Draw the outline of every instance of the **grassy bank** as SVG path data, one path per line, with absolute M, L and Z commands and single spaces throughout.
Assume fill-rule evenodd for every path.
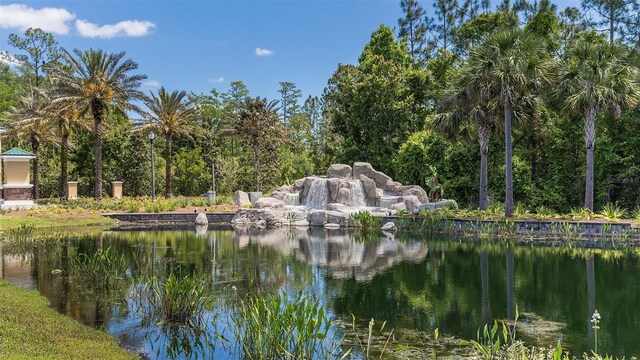
M 35 211 L 15 211 L 0 216 L 0 231 L 4 231 L 22 226 L 28 226 L 36 229 L 72 227 L 79 228 L 108 226 L 115 224 L 115 220 L 105 217 L 100 214 L 81 210 L 76 210 L 59 212 L 39 210 Z
M 83 325 L 68 317 L 58 313 L 50 307 L 46 299 L 33 291 L 26 291 L 0 280 L 0 358 L 7 359 L 137 359 L 135 355 L 119 347 L 113 338 L 105 333 Z

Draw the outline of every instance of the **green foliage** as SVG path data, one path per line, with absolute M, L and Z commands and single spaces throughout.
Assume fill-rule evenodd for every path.
M 204 320 L 204 313 L 210 301 L 207 295 L 207 289 L 205 281 L 196 276 L 178 276 L 172 273 L 164 279 L 160 279 L 155 276 L 149 279 L 140 290 L 139 298 L 143 305 L 147 316 L 154 319 L 161 325 L 186 325 L 197 326 L 202 324 Z
M 210 189 L 211 185 L 211 169 L 207 167 L 202 157 L 201 150 L 199 147 L 192 149 L 183 148 L 175 156 L 175 176 L 176 184 L 175 188 L 177 194 L 185 196 L 196 196 L 204 193 Z
M 359 211 L 350 215 L 350 219 L 353 223 L 355 227 L 360 228 L 364 230 L 370 231 L 379 229 L 381 225 L 382 218 L 377 216 L 372 215 L 369 211 Z
M 95 293 L 106 294 L 122 291 L 123 287 L 128 285 L 129 278 L 128 269 L 128 262 L 123 253 L 119 255 L 109 247 L 106 249 L 99 249 L 94 253 L 90 255 L 83 253 L 72 259 L 72 268 L 73 274 L 77 281 L 92 289 Z
M 608 203 L 603 206 L 601 212 L 599 213 L 607 219 L 613 221 L 618 220 L 626 216 L 627 212 L 626 210 L 620 207 L 619 207 L 617 203 L 616 204 Z
M 241 358 L 248 359 L 297 359 L 330 358 L 337 353 L 337 348 L 341 341 L 337 336 L 337 323 L 329 319 L 323 306 L 301 293 L 292 298 L 284 292 L 274 295 L 261 294 L 242 299 L 231 317 L 231 322 L 228 326 L 233 339 L 222 338 L 229 342 L 233 341 L 242 353 Z
M 425 130 L 412 134 L 401 146 L 393 163 L 397 180 L 405 184 L 416 184 L 426 188 L 428 180 L 434 175 L 432 166 L 438 167 L 445 161 L 445 157 L 450 147 L 441 136 L 430 130 Z

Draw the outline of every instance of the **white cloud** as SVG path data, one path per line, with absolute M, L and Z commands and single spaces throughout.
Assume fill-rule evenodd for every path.
M 143 83 L 143 86 L 150 88 L 159 88 L 160 86 L 160 85 L 159 81 L 155 80 L 148 80 Z
M 3 63 L 9 66 L 17 66 L 21 65 L 21 61 L 9 53 L 5 51 L 0 51 L 0 63 Z
M 265 57 L 270 56 L 274 54 L 274 51 L 269 49 L 258 47 L 255 50 L 255 55 L 262 57 Z
M 156 28 L 155 24 L 149 21 L 129 20 L 119 22 L 115 24 L 105 25 L 101 26 L 84 20 L 76 20 L 76 28 L 79 34 L 84 37 L 95 38 L 103 38 L 107 39 L 115 37 L 125 36 L 132 37 L 141 37 L 149 34 Z
M 16 28 L 22 31 L 32 28 L 39 28 L 47 32 L 65 35 L 69 33 L 70 28 L 67 22 L 72 21 L 76 16 L 63 8 L 58 8 L 46 7 L 39 9 L 35 9 L 22 4 L 11 4 L 9 5 L 0 5 L 0 28 Z
M 221 76 L 220 77 L 213 79 L 208 79 L 209 82 L 214 83 L 223 83 L 225 82 L 225 78 Z

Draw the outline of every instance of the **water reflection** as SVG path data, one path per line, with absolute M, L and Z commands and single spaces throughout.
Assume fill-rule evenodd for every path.
M 155 358 L 233 358 L 233 352 L 215 341 L 215 332 L 221 330 L 230 307 L 240 298 L 251 292 L 303 289 L 322 301 L 332 315 L 349 322 L 352 314 L 365 325 L 368 320 L 384 321 L 399 334 L 418 331 L 430 332 L 439 327 L 440 333 L 468 339 L 475 338 L 478 327 L 484 323 L 514 318 L 516 305 L 523 320 L 517 332 L 532 343 L 553 344 L 560 336 L 573 353 L 589 352 L 593 347 L 593 332 L 589 320 L 596 307 L 602 315 L 599 349 L 616 355 L 629 357 L 640 354 L 640 344 L 637 340 L 640 317 L 637 301 L 640 297 L 640 262 L 637 252 L 583 250 L 566 248 L 530 248 L 496 245 L 477 245 L 413 236 L 400 241 L 389 234 L 363 237 L 359 234 L 342 230 L 309 229 L 198 231 L 156 231 L 112 232 L 66 240 L 55 246 L 36 244 L 15 248 L 0 244 L 0 277 L 27 288 L 36 289 L 50 300 L 53 307 L 87 324 L 106 329 L 126 346 Z M 127 288 L 124 302 L 112 302 L 91 294 L 74 276 L 73 261 L 80 253 L 91 254 L 109 247 L 126 258 L 133 279 L 175 273 L 194 273 L 206 278 L 215 301 L 208 314 L 207 327 L 202 329 L 164 328 L 140 321 L 133 296 L 137 280 Z M 397 336 L 399 342 L 411 337 Z

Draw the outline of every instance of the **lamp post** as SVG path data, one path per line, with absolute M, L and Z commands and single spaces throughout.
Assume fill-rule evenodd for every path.
M 150 141 L 151 149 L 151 166 L 152 188 L 152 201 L 154 202 L 156 201 L 155 188 L 155 166 L 154 149 L 153 145 L 155 137 L 155 135 L 153 131 L 152 130 L 148 133 L 148 137 Z

